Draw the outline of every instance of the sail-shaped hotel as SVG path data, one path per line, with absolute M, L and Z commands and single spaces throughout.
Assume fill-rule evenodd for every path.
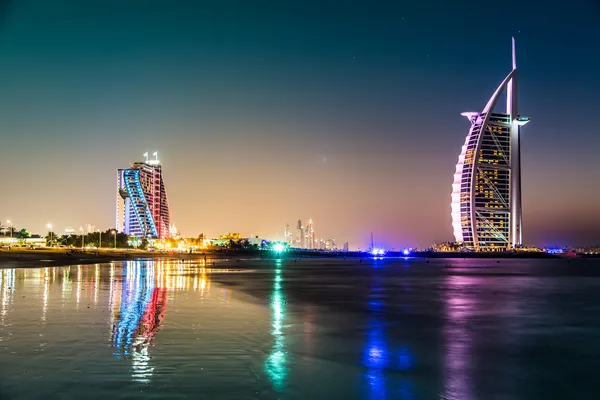
M 514 37 L 512 43 L 512 69 L 493 94 L 481 112 L 466 112 L 461 114 L 469 119 L 471 125 L 456 166 L 452 188 L 452 220 L 455 239 L 467 248 L 478 251 L 503 251 L 522 246 L 521 170 L 520 155 L 520 127 L 529 122 L 529 118 L 521 117 L 518 112 L 516 51 Z M 496 112 L 495 107 L 503 93 L 506 93 L 506 112 Z

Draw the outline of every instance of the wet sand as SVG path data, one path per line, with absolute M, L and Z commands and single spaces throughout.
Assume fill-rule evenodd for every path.
M 208 260 L 222 259 L 225 255 L 221 254 L 179 253 L 160 253 L 140 251 L 114 251 L 110 250 L 90 251 L 81 252 L 77 250 L 57 249 L 13 249 L 9 250 L 0 250 L 0 269 L 7 268 L 30 268 L 44 266 L 61 266 L 95 264 L 111 263 L 116 261 L 155 260 L 153 259 L 172 260 L 204 260 L 205 254 Z

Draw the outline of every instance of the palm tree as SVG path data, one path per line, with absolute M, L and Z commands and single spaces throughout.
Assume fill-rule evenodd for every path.
M 57 238 L 57 237 L 55 233 L 51 231 L 44 237 L 46 239 L 46 243 L 48 246 L 52 246 L 54 241 L 55 243 Z
M 27 238 L 31 237 L 30 236 L 29 232 L 27 232 L 27 230 L 23 228 L 24 229 L 22 229 L 16 233 L 16 237 L 24 239 Z

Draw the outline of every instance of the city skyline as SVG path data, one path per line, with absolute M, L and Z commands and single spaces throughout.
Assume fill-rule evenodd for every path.
M 383 247 L 422 246 L 453 240 L 448 179 L 456 163 L 456 152 L 464 141 L 464 118 L 457 114 L 484 103 L 508 68 L 506 42 L 515 35 L 519 48 L 520 107 L 535 119 L 522 138 L 524 243 L 534 245 L 589 245 L 600 242 L 600 186 L 596 176 L 600 163 L 595 150 L 600 143 L 594 118 L 600 51 L 593 40 L 600 32 L 594 18 L 600 10 L 591 0 L 566 9 L 557 2 L 518 3 L 519 12 L 480 35 L 464 9 L 492 13 L 494 6 L 467 1 L 459 7 L 431 1 L 413 5 L 350 2 L 341 7 L 312 3 L 279 5 L 264 15 L 243 4 L 235 8 L 186 2 L 169 7 L 152 1 L 125 5 L 92 1 L 85 8 L 60 0 L 52 6 L 43 2 L 2 2 L 0 25 L 0 72 L 6 81 L 0 96 L 0 169 L 3 173 L 0 219 L 42 234 L 50 223 L 57 229 L 91 224 L 101 229 L 114 228 L 114 170 L 145 151 L 158 150 L 165 166 L 172 217 L 184 236 L 217 236 L 228 230 L 281 238 L 282 226 L 301 214 L 318 221 L 319 237 L 341 237 L 355 248 L 367 248 L 373 231 Z

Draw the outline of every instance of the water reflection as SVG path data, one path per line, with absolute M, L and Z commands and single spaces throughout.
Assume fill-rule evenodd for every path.
M 4 326 L 4 320 L 7 314 L 8 309 L 14 295 L 15 287 L 15 269 L 6 269 L 4 270 L 0 270 L 0 293 L 2 294 L 1 309 L 2 326 Z
M 413 370 L 413 356 L 409 349 L 406 345 L 397 345 L 389 339 L 396 339 L 394 334 L 387 335 L 386 328 L 395 322 L 393 316 L 387 314 L 387 308 L 394 308 L 386 303 L 390 294 L 385 292 L 386 284 L 382 275 L 377 273 L 372 276 L 369 289 L 367 308 L 368 314 L 366 338 L 362 356 L 362 365 L 366 370 L 364 374 L 367 387 L 367 399 L 383 399 L 387 398 L 402 399 L 413 399 L 412 383 L 405 375 Z M 402 305 L 401 309 L 408 309 Z
M 281 260 L 275 260 L 275 275 L 273 283 L 273 290 L 271 296 L 272 326 L 271 334 L 273 338 L 273 342 L 272 349 L 266 360 L 265 366 L 267 374 L 273 386 L 276 391 L 282 391 L 285 386 L 287 374 L 287 358 L 286 339 L 283 330 L 283 322 L 285 318 L 286 303 L 284 294 L 282 288 L 282 265 Z
M 61 293 L 62 295 L 62 299 L 65 300 L 70 294 L 72 290 L 71 288 L 71 284 L 72 282 L 70 278 L 70 267 L 65 267 L 62 272 L 62 283 L 61 287 L 62 289 Z
M 366 341 L 362 359 L 362 363 L 366 368 L 365 376 L 368 388 L 368 398 L 375 399 L 386 398 L 386 384 L 385 369 L 388 365 L 390 361 L 390 354 L 385 335 L 383 314 L 384 310 L 382 278 L 375 275 L 371 281 L 367 307 L 369 315 L 367 323 Z
M 111 341 L 118 351 L 114 353 L 117 358 L 123 356 L 132 358 L 132 377 L 134 381 L 145 383 L 149 382 L 154 369 L 150 364 L 149 347 L 153 339 L 161 328 L 167 303 L 166 288 L 162 287 L 155 277 L 155 268 L 143 266 L 138 262 L 130 262 L 122 269 L 123 281 L 118 314 L 113 317 L 113 328 Z
M 49 289 L 50 279 L 49 272 L 50 268 L 45 268 L 44 271 L 44 283 L 43 300 L 42 315 L 41 320 L 45 322 L 46 320 L 46 315 L 48 303 Z M 54 281 L 54 279 L 55 275 L 52 276 L 52 281 Z
M 472 336 L 469 324 L 476 311 L 475 297 L 468 289 L 475 284 L 473 278 L 457 275 L 447 277 L 446 302 L 446 317 L 447 323 L 444 334 L 446 341 L 445 371 L 446 377 L 443 398 L 449 400 L 467 400 L 475 398 L 472 390 L 470 378 L 472 374 L 471 367 L 471 348 Z

